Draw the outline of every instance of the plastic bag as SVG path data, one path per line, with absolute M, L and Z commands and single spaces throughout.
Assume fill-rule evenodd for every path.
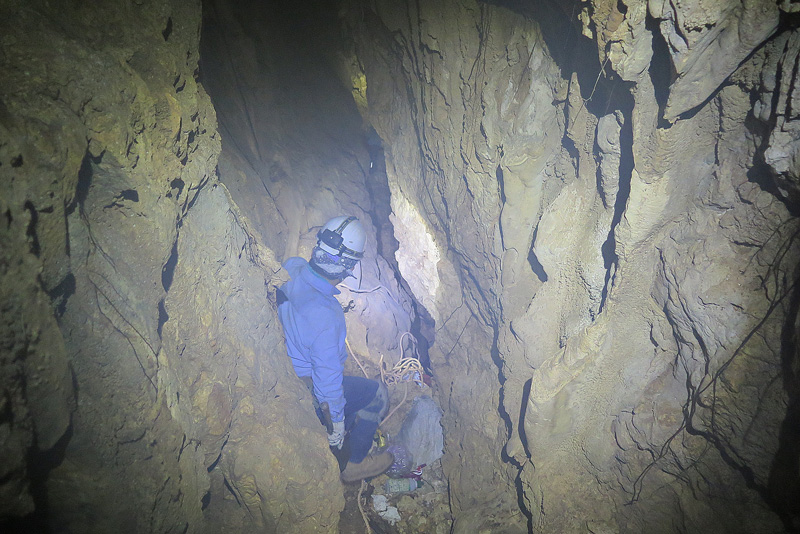
M 424 464 L 431 465 L 442 456 L 443 446 L 443 431 L 440 423 L 442 412 L 430 396 L 421 396 L 414 399 L 413 405 L 403 424 L 396 442 L 401 443 L 418 465 Z
M 412 470 L 416 467 L 413 462 L 413 458 L 406 447 L 401 444 L 391 444 L 386 450 L 394 455 L 394 462 L 385 473 L 392 478 L 403 478 L 410 474 Z

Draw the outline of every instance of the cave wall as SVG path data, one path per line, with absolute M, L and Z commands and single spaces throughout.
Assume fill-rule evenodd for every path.
M 336 76 L 329 57 L 341 42 L 334 5 L 266 5 L 258 1 L 234 2 L 219 0 L 204 3 L 203 69 L 205 82 L 217 108 L 224 144 L 220 159 L 220 178 L 240 208 L 253 222 L 253 229 L 281 263 L 292 256 L 308 257 L 319 229 L 328 219 L 345 213 L 356 215 L 364 225 L 368 236 L 361 272 L 341 286 L 343 306 L 353 299 L 354 307 L 346 315 L 349 342 L 374 377 L 381 354 L 389 365 L 400 359 L 400 335 L 409 330 L 413 315 L 412 304 L 387 260 L 379 253 L 377 231 L 386 222 L 376 219 L 378 211 L 388 212 L 388 194 L 374 193 L 387 179 L 378 174 L 380 161 L 371 160 L 364 124 L 349 93 Z M 362 374 L 353 366 L 353 374 Z
M 437 343 L 431 352 L 441 405 L 446 406 L 446 464 L 456 531 L 660 531 L 769 532 L 794 527 L 797 453 L 792 430 L 797 411 L 796 293 L 797 265 L 796 143 L 790 103 L 797 72 L 786 68 L 798 58 L 791 14 L 768 2 L 595 2 L 567 4 L 451 1 L 438 3 L 348 2 L 342 16 L 357 40 L 341 64 L 362 112 L 385 142 L 394 213 L 413 213 L 414 224 L 395 224 L 400 269 L 407 278 L 429 273 L 411 289 L 437 320 Z M 403 267 L 402 252 L 432 248 L 419 234 L 432 235 L 436 270 Z
M 233 529 L 275 532 L 335 531 L 343 501 L 336 463 L 325 446 L 324 429 L 316 422 L 307 393 L 288 365 L 270 291 L 281 265 L 215 174 L 220 148 L 215 111 L 197 76 L 202 6 L 197 2 L 107 2 L 100 5 L 2 2 L 2 60 L 0 64 L 0 172 L 2 176 L 2 385 L 3 527 L 32 531 L 177 532 Z
M 0 514 L 4 527 L 106 531 L 336 531 L 343 498 L 337 470 L 305 391 L 287 361 L 271 297 L 285 257 L 309 252 L 317 226 L 340 212 L 353 212 L 368 224 L 370 238 L 362 283 L 369 293 L 345 292 L 357 307 L 347 316 L 352 345 L 374 374 L 380 356 L 397 359 L 399 336 L 415 320 L 411 295 L 436 322 L 430 357 L 445 429 L 444 465 L 455 532 L 589 531 L 594 532 L 770 532 L 798 528 L 798 265 L 797 60 L 800 49 L 794 4 L 761 2 L 481 2 L 343 2 L 340 28 L 287 27 L 260 3 L 137 1 L 92 5 L 7 1 L 0 3 L 0 333 L 0 451 Z M 397 257 L 381 258 L 377 241 L 390 208 Z M 374 162 L 365 133 L 371 127 L 380 135 L 386 162 Z M 202 10 L 205 28 L 202 72 L 197 69 Z M 385 179 L 391 199 L 375 194 L 374 184 Z

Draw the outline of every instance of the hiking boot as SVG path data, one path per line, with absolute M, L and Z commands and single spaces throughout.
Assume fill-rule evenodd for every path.
M 378 454 L 368 455 L 361 463 L 348 462 L 345 468 L 340 474 L 342 482 L 355 482 L 382 474 L 385 471 L 394 463 L 394 457 L 390 452 L 386 451 Z

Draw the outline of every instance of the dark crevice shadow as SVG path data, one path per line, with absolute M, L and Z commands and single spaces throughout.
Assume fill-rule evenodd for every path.
M 28 450 L 27 463 L 28 478 L 30 482 L 28 490 L 34 502 L 34 511 L 22 517 L 6 518 L 0 521 L 0 532 L 16 533 L 43 533 L 64 532 L 53 524 L 53 520 L 50 516 L 50 504 L 46 486 L 49 474 L 54 469 L 62 463 L 69 442 L 73 434 L 73 426 L 71 422 L 66 431 L 51 449 L 44 451 L 39 451 L 35 444 Z M 0 423 L 4 418 L 0 416 Z
M 783 511 L 787 532 L 800 532 L 800 345 L 798 338 L 798 323 L 800 323 L 800 283 L 793 290 L 781 334 L 781 361 L 783 380 L 783 386 L 788 398 L 786 414 L 779 431 L 779 445 L 771 466 L 767 484 L 767 490 L 775 506 Z M 800 279 L 800 268 L 795 268 L 795 280 Z
M 658 20 L 647 14 L 645 21 L 645 28 L 652 33 L 652 49 L 653 53 L 648 72 L 654 92 L 654 96 L 658 107 L 658 128 L 668 128 L 672 125 L 663 118 L 669 95 L 669 89 L 676 76 L 676 72 L 671 59 L 668 44 L 661 33 Z
M 429 350 L 435 341 L 435 321 L 426 308 L 414 297 L 409 285 L 402 275 L 395 255 L 399 247 L 390 218 L 391 211 L 391 192 L 389 187 L 382 141 L 374 129 L 370 128 L 366 135 L 366 144 L 370 158 L 370 165 L 365 182 L 371 202 L 370 208 L 367 212 L 376 230 L 376 246 L 378 255 L 384 258 L 391 268 L 395 279 L 411 301 L 414 312 L 410 330 L 416 342 L 417 357 L 427 372 L 431 373 Z
M 532 270 L 539 280 L 541 282 L 545 282 L 548 280 L 548 276 L 543 266 L 538 259 L 534 250 L 538 232 L 538 223 L 532 237 L 530 250 L 527 259 Z
M 54 307 L 55 313 L 57 319 L 61 318 L 65 312 L 68 300 L 76 291 L 76 281 L 75 276 L 71 273 L 69 273 L 54 287 L 46 292 L 49 296 Z
M 514 427 L 511 417 L 505 407 L 505 390 L 506 378 L 503 372 L 503 361 L 500 355 L 497 343 L 500 331 L 495 326 L 491 355 L 493 361 L 497 367 L 497 379 L 500 384 L 499 393 L 498 412 L 504 424 L 506 432 L 505 441 L 510 440 Z M 533 514 L 529 509 L 525 500 L 524 487 L 521 476 L 524 466 L 514 458 L 509 456 L 505 445 L 501 449 L 501 461 L 514 466 L 518 471 L 514 481 L 517 499 L 517 504 L 520 510 L 526 518 L 527 528 L 528 533 L 533 533 Z M 532 380 L 529 380 L 523 388 L 523 400 L 520 413 L 523 418 L 529 394 Z M 518 421 L 519 430 L 526 456 L 530 459 L 530 454 L 528 450 L 524 432 L 522 426 L 524 419 Z
M 527 412 L 529 398 L 532 385 L 532 378 L 526 381 L 523 387 L 522 401 L 521 402 L 518 427 L 520 437 L 523 447 L 525 453 L 528 458 L 531 458 L 531 453 L 528 446 L 526 430 L 524 425 Z
M 632 130 L 634 98 L 628 91 L 617 91 L 620 96 L 619 109 L 624 117 L 620 132 L 620 157 L 618 187 L 614 204 L 614 210 L 607 238 L 601 247 L 602 256 L 606 273 L 598 310 L 598 314 L 603 311 L 609 291 L 613 283 L 613 274 L 619 258 L 616 252 L 616 230 L 621 221 L 630 196 L 632 175 L 634 168 L 633 141 L 633 128 Z

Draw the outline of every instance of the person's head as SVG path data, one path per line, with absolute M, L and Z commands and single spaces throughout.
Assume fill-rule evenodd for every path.
M 354 268 L 363 256 L 366 239 L 366 235 L 363 226 L 355 216 L 340 216 L 329 220 L 317 234 L 317 243 L 312 251 L 309 264 L 317 273 L 334 283 L 337 283 L 352 275 Z

